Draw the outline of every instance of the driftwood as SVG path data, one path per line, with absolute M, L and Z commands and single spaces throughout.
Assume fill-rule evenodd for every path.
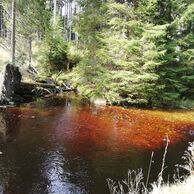
M 64 86 L 58 86 L 54 84 L 38 83 L 34 82 L 36 83 L 21 82 L 20 87 L 20 88 L 17 92 L 18 95 L 23 96 L 35 96 L 33 97 L 45 96 L 54 94 L 64 92 L 74 91 L 74 89 L 68 88 Z
M 8 64 L 6 65 L 5 65 L 3 70 L 0 74 L 0 105 L 4 105 L 11 104 L 17 102 L 27 101 L 36 97 L 44 97 L 52 95 L 58 93 L 73 91 L 75 90 L 73 89 L 68 86 L 64 84 L 63 86 L 57 86 L 54 81 L 50 80 L 52 79 L 45 80 L 44 79 L 45 83 L 33 82 L 34 83 L 24 82 L 21 81 L 21 77 L 22 77 L 18 67 Z

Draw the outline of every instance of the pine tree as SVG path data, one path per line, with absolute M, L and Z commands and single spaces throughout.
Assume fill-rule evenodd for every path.
M 193 76 L 194 68 L 193 62 L 194 46 L 194 37 L 193 24 L 194 14 L 193 7 L 194 9 L 194 4 L 187 1 L 181 4 L 177 0 L 174 4 L 174 11 L 173 9 L 174 20 L 170 24 L 167 31 L 167 35 L 165 45 L 167 51 L 164 57 L 165 62 L 163 66 L 159 70 L 160 80 L 164 85 L 163 95 L 162 95 L 160 100 L 162 104 L 175 106 L 179 106 L 180 102 L 185 100 L 189 100 L 189 99 L 193 100 L 193 95 L 194 89 L 193 91 L 194 83 L 193 85 L 194 75 Z
M 165 51 L 157 47 L 157 41 L 165 35 L 166 26 L 155 26 L 148 23 L 144 23 L 136 12 L 136 6 L 130 6 L 126 3 L 122 4 L 109 0 L 105 4 L 100 1 L 93 4 L 89 3 L 87 9 L 79 18 L 79 23 L 80 45 L 83 50 L 84 47 L 84 56 L 80 64 L 77 68 L 78 76 L 81 71 L 82 73 L 81 77 L 85 77 L 83 89 L 88 88 L 86 94 L 92 95 L 96 93 L 101 96 L 105 97 L 110 103 L 116 103 L 145 104 L 151 103 L 156 95 L 156 83 L 159 77 L 156 73 L 156 69 L 162 64 L 159 58 Z M 94 15 L 94 21 L 92 18 Z

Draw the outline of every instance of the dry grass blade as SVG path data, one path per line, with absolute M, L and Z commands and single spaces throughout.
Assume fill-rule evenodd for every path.
M 126 194 L 124 193 L 131 194 L 138 194 L 143 193 L 145 194 L 147 191 L 143 182 L 143 176 L 142 169 L 138 169 L 140 170 L 134 171 L 135 170 L 131 171 L 129 169 L 127 179 L 123 180 L 122 181 L 117 183 L 114 181 L 110 179 L 107 179 L 109 190 L 111 194 Z
M 162 164 L 160 173 L 159 173 L 157 182 L 156 182 L 152 184 L 152 188 L 149 192 L 147 187 L 149 182 L 149 175 L 151 168 L 153 153 L 151 155 L 150 163 L 148 171 L 148 173 L 146 181 L 146 185 L 144 185 L 143 180 L 143 174 L 141 169 L 137 171 L 128 171 L 128 176 L 126 180 L 122 180 L 121 182 L 116 182 L 110 179 L 107 179 L 108 184 L 109 188 L 110 194 L 160 194 L 193 194 L 194 188 L 194 142 L 189 144 L 188 150 L 185 153 L 183 157 L 185 161 L 185 165 L 179 166 L 185 169 L 190 173 L 189 177 L 184 176 L 184 180 L 179 174 L 179 170 L 177 176 L 174 175 L 174 183 L 170 184 L 169 185 L 169 181 L 166 183 L 164 183 L 163 178 L 163 173 L 165 169 L 165 162 L 169 141 L 168 136 L 166 139 L 166 143 L 165 150 L 163 156 Z
M 145 187 L 147 188 L 149 180 L 150 173 L 152 164 L 153 162 L 153 158 L 154 152 L 152 152 L 151 155 L 149 166 L 147 176 L 146 183 Z
M 160 185 L 161 187 L 163 180 L 163 173 L 165 168 L 164 164 L 165 166 L 165 161 L 166 157 L 169 144 L 169 139 L 167 135 L 166 137 L 166 142 L 165 151 L 164 151 L 162 163 L 161 170 L 158 176 L 158 182 L 157 182 L 159 187 Z
M 189 142 L 189 146 L 183 157 L 183 158 L 185 162 L 185 164 L 183 165 L 178 165 L 188 171 L 190 174 L 194 174 L 194 142 L 190 143 Z

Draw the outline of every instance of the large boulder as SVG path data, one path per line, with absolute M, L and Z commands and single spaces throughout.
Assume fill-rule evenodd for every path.
M 15 92 L 20 88 L 21 78 L 21 74 L 18 67 L 15 66 L 10 64 L 6 64 L 8 65 L 5 65 L 1 73 L 0 74 L 0 104 L 8 104 L 13 101 L 14 101 L 15 96 Z

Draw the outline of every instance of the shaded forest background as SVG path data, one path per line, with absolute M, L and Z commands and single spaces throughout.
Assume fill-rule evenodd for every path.
M 84 96 L 88 98 L 100 98 L 105 99 L 110 104 L 161 107 L 192 107 L 194 103 L 194 1 L 192 0 L 100 0 L 54 1 L 36 0 L 16 0 L 16 35 L 17 64 L 21 66 L 35 66 L 39 73 L 36 77 L 51 77 L 59 84 L 67 83 L 76 88 Z M 0 5 L 1 13 L 0 26 L 0 44 L 3 49 L 9 51 L 10 23 L 10 0 L 3 0 Z M 62 14 L 62 9 L 66 4 L 66 10 Z

